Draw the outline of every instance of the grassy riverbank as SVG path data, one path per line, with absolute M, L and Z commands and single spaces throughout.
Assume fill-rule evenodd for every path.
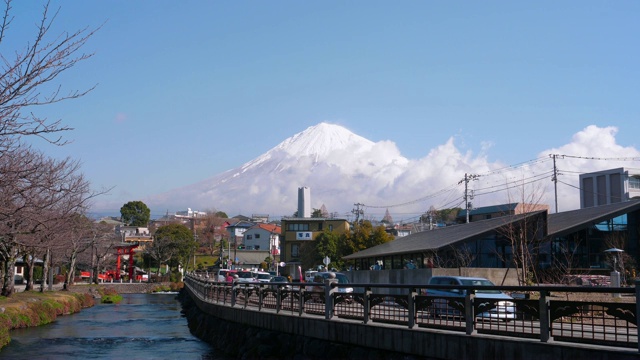
M 0 297 L 0 349 L 10 342 L 10 330 L 47 324 L 55 320 L 57 316 L 70 314 L 78 312 L 83 308 L 94 306 L 94 298 L 89 294 L 85 294 L 63 291 L 50 291 L 42 293 L 35 291 L 14 293 L 11 297 Z

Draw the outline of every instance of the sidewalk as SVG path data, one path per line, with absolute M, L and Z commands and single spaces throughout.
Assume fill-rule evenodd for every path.
M 24 292 L 27 285 L 23 284 L 15 284 L 14 287 L 15 292 Z M 53 287 L 53 291 L 58 291 L 63 289 L 63 284 L 61 283 L 59 284 L 54 284 Z M 34 284 L 33 289 L 35 291 L 39 291 L 40 289 L 40 284 Z M 49 286 L 45 284 L 45 291 L 49 291 Z

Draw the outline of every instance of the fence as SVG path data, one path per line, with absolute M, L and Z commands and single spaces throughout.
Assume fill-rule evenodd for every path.
M 185 277 L 185 283 L 201 300 L 211 303 L 264 311 L 285 312 L 302 316 L 316 316 L 331 320 L 350 319 L 374 326 L 378 323 L 393 324 L 410 328 L 445 329 L 473 335 L 484 334 L 536 339 L 542 342 L 557 341 L 594 344 L 615 347 L 640 349 L 637 330 L 639 307 L 637 300 L 640 286 L 623 288 L 560 286 L 482 286 L 367 284 L 339 284 L 333 279 L 328 279 L 322 284 L 300 283 L 229 283 L 218 282 L 193 274 Z M 565 300 L 571 294 L 603 294 L 606 299 L 578 301 Z M 505 299 L 489 298 L 486 292 L 511 293 L 511 298 Z

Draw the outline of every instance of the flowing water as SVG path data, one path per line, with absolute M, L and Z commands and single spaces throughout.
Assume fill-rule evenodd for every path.
M 119 304 L 97 305 L 72 315 L 58 317 L 56 321 L 48 325 L 11 331 L 11 343 L 0 351 L 0 359 L 178 359 L 182 360 L 193 359 L 224 359 L 223 355 L 217 355 L 214 348 L 190 334 L 187 324 L 187 320 L 180 315 L 181 307 L 174 294 L 123 294 L 123 301 Z

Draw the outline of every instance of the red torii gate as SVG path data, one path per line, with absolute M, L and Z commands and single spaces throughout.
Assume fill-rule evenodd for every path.
M 117 268 L 115 276 L 115 280 L 120 280 L 120 276 L 121 256 L 129 254 L 129 279 L 131 280 L 135 279 L 134 270 L 135 272 L 133 256 L 134 251 L 132 251 L 140 245 L 136 244 L 128 244 L 126 245 L 119 245 L 114 247 L 117 252 Z

